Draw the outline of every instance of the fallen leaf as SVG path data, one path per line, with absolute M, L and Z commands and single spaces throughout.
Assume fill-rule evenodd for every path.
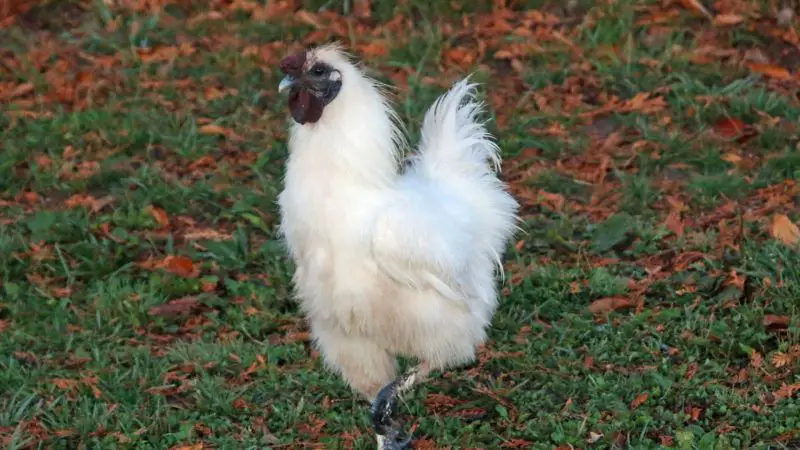
M 740 156 L 734 153 L 725 153 L 721 158 L 721 159 L 737 166 L 742 162 L 743 158 Z
M 308 332 L 290 332 L 281 340 L 285 343 L 294 342 L 307 342 L 312 340 L 312 335 Z
M 54 297 L 61 298 L 66 298 L 71 296 L 73 292 L 72 288 L 68 287 L 62 287 L 60 288 L 55 288 L 51 289 L 51 293 Z
M 389 53 L 389 48 L 384 42 L 380 41 L 373 41 L 358 47 L 359 51 L 367 58 L 378 57 L 383 57 Z
M 723 118 L 714 123 L 713 128 L 716 133 L 721 136 L 727 138 L 734 138 L 743 134 L 745 130 L 746 125 L 742 120 L 731 118 Z
M 669 213 L 669 214 L 664 223 L 665 228 L 673 233 L 677 236 L 681 237 L 684 233 L 684 223 L 681 217 L 680 211 L 674 210 Z
M 93 212 L 98 212 L 103 209 L 106 205 L 110 204 L 115 199 L 111 196 L 107 196 L 97 199 L 91 195 L 81 194 L 75 194 L 65 201 L 65 206 L 70 209 L 82 207 L 90 210 Z
M 200 274 L 192 261 L 192 260 L 184 256 L 175 256 L 169 255 L 164 260 L 164 267 L 167 271 L 186 278 L 193 278 Z
M 785 383 L 781 383 L 781 387 L 776 391 L 772 393 L 777 400 L 787 399 L 793 397 L 794 393 L 800 390 L 800 383 L 789 385 Z
M 604 437 L 604 433 L 596 433 L 592 431 L 589 432 L 589 437 L 584 440 L 589 444 L 593 444 L 597 442 Z
M 231 129 L 223 127 L 219 125 L 213 124 L 208 124 L 201 126 L 198 130 L 201 134 L 212 135 L 220 135 L 224 136 L 229 139 L 234 140 L 240 140 L 243 138 Z
M 54 385 L 60 389 L 67 390 L 71 389 L 77 386 L 78 381 L 68 379 L 60 378 L 55 378 L 51 380 Z
M 686 380 L 692 380 L 696 373 L 697 373 L 698 367 L 697 363 L 691 363 L 687 368 L 687 370 L 685 376 L 684 376 Z
M 183 236 L 185 240 L 202 240 L 225 241 L 233 239 L 232 235 L 226 233 L 222 233 L 212 229 L 195 229 L 185 233 Z
M 154 220 L 162 227 L 168 227 L 170 223 L 170 220 L 168 215 L 164 209 L 154 206 L 150 206 L 149 211 Z
M 710 19 L 713 19 L 713 16 L 703 4 L 700 0 L 679 0 L 683 6 L 691 11 L 702 14 L 703 15 Z
M 780 368 L 788 365 L 792 363 L 793 357 L 789 354 L 781 352 L 777 352 L 772 356 L 771 361 L 776 368 Z
M 10 327 L 10 321 L 4 319 L 0 319 L 0 333 L 4 332 L 6 330 Z
M 148 313 L 153 316 L 164 316 L 187 315 L 199 307 L 200 303 L 196 297 L 192 296 L 187 296 L 172 300 L 171 300 L 164 304 L 153 307 L 148 310 Z
M 649 398 L 649 394 L 645 392 L 640 394 L 632 401 L 631 406 L 632 409 L 636 409 L 640 406 Z
M 691 407 L 690 412 L 690 416 L 692 421 L 698 421 L 701 414 L 702 414 L 703 410 L 702 408 L 698 407 Z
M 204 448 L 204 444 L 202 443 L 197 443 L 199 444 L 185 445 L 177 445 L 170 448 L 169 450 L 203 450 Z
M 618 310 L 629 308 L 634 306 L 634 302 L 625 297 L 607 297 L 594 301 L 589 307 L 589 309 L 592 313 L 597 314 L 606 313 Z
M 752 72 L 758 73 L 768 77 L 780 80 L 789 80 L 794 79 L 789 71 L 789 70 L 781 66 L 771 64 L 757 63 L 753 63 L 748 66 Z
M 12 90 L 4 91 L 0 92 L 0 100 L 9 100 L 17 97 L 26 95 L 34 90 L 34 86 L 32 82 L 27 82 L 15 86 Z
M 543 190 L 539 190 L 538 195 L 541 199 L 541 203 L 558 212 L 561 212 L 566 202 L 565 196 L 555 193 L 550 193 Z
M 795 224 L 784 214 L 778 214 L 773 217 L 770 229 L 770 234 L 775 238 L 787 245 L 796 245 L 800 239 L 800 228 Z
M 763 319 L 763 324 L 766 328 L 771 329 L 784 329 L 788 328 L 790 321 L 789 316 L 775 315 L 765 315 Z
M 729 26 L 738 24 L 744 22 L 745 19 L 744 16 L 737 14 L 718 14 L 713 18 L 713 23 L 718 26 Z

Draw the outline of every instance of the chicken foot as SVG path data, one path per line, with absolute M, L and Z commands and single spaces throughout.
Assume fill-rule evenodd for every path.
M 411 443 L 413 439 L 412 434 L 407 434 L 399 430 L 395 419 L 398 399 L 417 384 L 424 381 L 431 372 L 428 364 L 422 363 L 382 388 L 378 393 L 370 408 L 373 425 L 377 435 L 378 450 L 401 450 L 412 449 Z

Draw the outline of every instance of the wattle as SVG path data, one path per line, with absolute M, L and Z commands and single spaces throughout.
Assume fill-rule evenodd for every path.
M 320 99 L 313 95 L 308 90 L 302 89 L 297 89 L 292 91 L 288 101 L 292 116 L 296 122 L 301 124 L 317 122 L 321 117 L 324 105 Z

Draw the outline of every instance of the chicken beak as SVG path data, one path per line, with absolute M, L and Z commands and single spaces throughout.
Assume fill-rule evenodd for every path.
M 278 92 L 280 93 L 289 88 L 296 82 L 295 78 L 291 76 L 287 76 L 283 78 L 279 84 L 278 88 Z

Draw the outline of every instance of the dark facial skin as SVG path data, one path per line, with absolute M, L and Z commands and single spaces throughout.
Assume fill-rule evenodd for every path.
M 324 109 L 338 94 L 342 86 L 341 74 L 327 63 L 317 62 L 307 70 L 303 70 L 306 60 L 306 52 L 301 52 L 285 58 L 281 62 L 281 70 L 295 80 L 290 91 L 288 102 L 291 113 L 295 121 L 301 124 L 318 122 Z

